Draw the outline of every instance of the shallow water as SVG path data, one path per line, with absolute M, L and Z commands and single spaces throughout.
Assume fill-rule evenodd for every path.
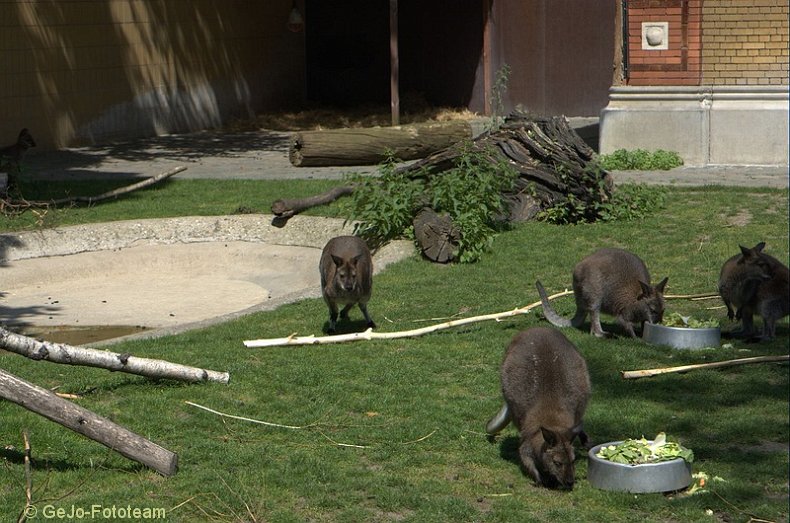
M 79 326 L 63 325 L 61 326 L 27 326 L 18 330 L 19 333 L 37 339 L 57 343 L 62 343 L 74 346 L 78 346 L 146 331 L 151 329 L 139 326 Z

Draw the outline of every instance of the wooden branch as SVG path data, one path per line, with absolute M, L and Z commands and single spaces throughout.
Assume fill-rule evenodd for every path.
M 12 201 L 9 205 L 15 205 L 33 207 L 57 206 L 61 205 L 78 203 L 93 204 L 102 201 L 115 198 L 133 191 L 148 187 L 157 183 L 187 169 L 187 167 L 180 166 L 167 171 L 135 183 L 106 192 L 96 196 L 80 196 L 70 197 L 47 201 Z
M 334 188 L 324 193 L 300 199 L 279 199 L 272 203 L 271 208 L 272 213 L 279 218 L 289 218 L 305 210 L 313 207 L 330 203 L 343 196 L 351 194 L 355 189 L 354 185 L 348 185 Z
M 536 302 L 527 306 L 509 311 L 459 319 L 443 323 L 406 331 L 390 332 L 373 332 L 371 328 L 362 332 L 318 337 L 314 335 L 299 337 L 293 335 L 283 338 L 252 340 L 247 340 L 243 342 L 246 347 L 266 347 L 290 345 L 306 345 L 339 343 L 363 340 L 382 339 L 393 339 L 414 337 L 454 327 L 487 320 L 499 320 L 517 315 L 529 313 L 532 309 L 541 306 L 541 302 Z M 573 294 L 573 291 L 567 290 L 548 297 L 550 300 Z
M 621 377 L 624 379 L 635 379 L 670 373 L 680 373 L 698 369 L 715 368 L 719 368 L 739 365 L 768 362 L 785 362 L 790 361 L 790 355 L 784 355 L 780 356 L 762 356 L 715 362 L 674 367 L 650 369 L 645 370 L 621 371 Z
M 21 379 L 0 369 L 0 398 L 10 401 L 102 444 L 130 459 L 149 467 L 166 476 L 170 476 L 176 474 L 178 458 L 176 454 L 86 409 L 59 397 L 52 392 Z
M 0 348 L 19 354 L 34 360 L 45 360 L 55 363 L 96 367 L 154 378 L 171 379 L 191 382 L 208 381 L 229 383 L 229 373 L 186 366 L 161 360 L 135 357 L 128 354 L 121 354 L 109 351 L 85 348 L 50 342 L 42 342 L 29 337 L 17 334 L 0 327 Z

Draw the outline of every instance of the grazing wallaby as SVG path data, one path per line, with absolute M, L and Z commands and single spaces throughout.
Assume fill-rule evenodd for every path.
M 749 338 L 755 334 L 753 319 L 755 313 L 763 317 L 764 327 L 761 338 L 766 341 L 775 338 L 776 321 L 790 314 L 790 269 L 775 258 L 763 252 L 765 242 L 760 242 L 752 249 L 740 246 L 741 253 L 732 257 L 725 262 L 721 269 L 719 283 L 719 292 L 727 307 L 729 319 L 742 320 L 742 329 L 732 334 Z
M 329 308 L 330 318 L 328 330 L 330 334 L 335 332 L 339 304 L 344 306 L 339 316 L 344 319 L 348 317 L 348 311 L 357 303 L 363 314 L 369 328 L 374 328 L 375 324 L 370 317 L 367 308 L 367 304 L 371 296 L 373 266 L 370 252 L 366 244 L 361 238 L 354 236 L 340 236 L 332 239 L 326 244 L 321 255 L 319 268 L 321 277 L 322 295 Z
M 19 133 L 16 143 L 0 148 L 0 171 L 4 171 L 8 173 L 7 192 L 10 193 L 16 189 L 18 184 L 17 177 L 21 170 L 21 161 L 29 148 L 35 147 L 36 144 L 28 129 L 24 128 Z
M 573 345 L 559 330 L 543 327 L 535 327 L 517 334 L 507 347 L 501 369 L 501 382 L 505 404 L 497 415 L 487 423 L 486 433 L 493 435 L 505 428 L 511 420 L 520 433 L 519 455 L 525 472 L 539 485 L 569 489 L 573 487 L 575 470 L 573 440 L 578 436 L 582 445 L 587 445 L 588 439 L 582 427 L 583 417 L 590 394 L 590 383 L 586 362 Z
M 575 266 L 573 273 L 573 289 L 577 309 L 574 317 L 569 320 L 558 315 L 549 302 L 547 294 L 540 281 L 536 281 L 536 286 L 540 295 L 545 317 L 555 326 L 580 328 L 589 312 L 591 323 L 590 333 L 598 337 L 607 336 L 600 325 L 600 312 L 615 316 L 618 322 L 631 337 L 637 337 L 633 327 L 635 323 L 641 326 L 646 322 L 659 323 L 663 320 L 664 304 L 663 294 L 668 278 L 665 278 L 655 286 L 651 286 L 649 273 L 643 261 L 635 255 L 625 250 L 614 248 L 602 248 L 583 259 Z

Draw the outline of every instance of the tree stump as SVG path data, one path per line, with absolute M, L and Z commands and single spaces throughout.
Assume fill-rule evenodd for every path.
M 447 214 L 439 215 L 429 207 L 425 207 L 417 213 L 413 221 L 415 237 L 423 255 L 434 262 L 447 263 L 453 260 L 460 236 L 460 232 Z
M 472 137 L 470 124 L 462 120 L 427 123 L 389 127 L 380 127 L 349 129 L 337 129 L 297 132 L 292 135 L 289 148 L 289 159 L 292 165 L 299 167 L 373 165 L 384 162 L 389 151 L 397 159 L 403 161 L 418 159 Z

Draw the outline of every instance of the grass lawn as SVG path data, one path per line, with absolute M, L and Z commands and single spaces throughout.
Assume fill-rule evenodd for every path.
M 517 331 L 546 323 L 538 312 L 499 322 L 484 322 L 410 339 L 316 346 L 246 349 L 242 340 L 319 333 L 328 315 L 321 299 L 303 301 L 201 330 L 155 340 L 126 342 L 111 350 L 231 372 L 231 384 L 187 384 L 32 361 L 0 350 L 0 367 L 38 385 L 83 396 L 76 402 L 178 453 L 181 470 L 167 479 L 89 440 L 8 402 L 0 402 L 0 516 L 14 521 L 26 504 L 22 431 L 28 432 L 32 448 L 32 498 L 41 519 L 54 511 L 166 508 L 166 521 L 366 522 L 371 521 L 451 522 L 464 521 L 639 522 L 788 521 L 789 366 L 760 364 L 623 381 L 618 371 L 788 353 L 788 318 L 779 323 L 775 342 L 750 344 L 735 340 L 718 350 L 681 351 L 651 346 L 621 336 L 602 340 L 571 328 L 564 331 L 588 361 L 593 390 L 584 425 L 594 444 L 662 432 L 695 451 L 694 469 L 713 477 L 705 491 L 691 496 L 639 495 L 599 491 L 586 482 L 587 463 L 579 449 L 574 491 L 558 492 L 535 487 L 518 469 L 516 432 L 509 427 L 491 444 L 482 429 L 501 404 L 498 370 L 505 346 Z M 409 330 L 431 319 L 506 311 L 538 300 L 534 282 L 539 277 L 550 293 L 569 287 L 572 265 L 601 245 L 631 249 L 646 261 L 655 282 L 669 275 L 668 294 L 715 293 L 720 265 L 742 245 L 767 242 L 766 252 L 788 261 L 788 191 L 734 188 L 671 188 L 665 209 L 643 221 L 566 226 L 530 222 L 496 236 L 492 251 L 476 264 L 442 266 L 412 258 L 391 266 L 376 278 L 369 310 L 381 331 Z M 60 224 L 186 214 L 224 214 L 246 206 L 266 213 L 272 198 L 311 194 L 329 187 L 333 182 L 222 182 L 179 180 L 101 206 L 53 212 L 39 220 Z M 725 329 L 731 328 L 720 300 L 669 300 L 667 310 L 721 318 Z M 308 428 L 286 429 L 223 418 L 186 404 L 186 400 L 237 416 Z M 36 220 L 30 213 L 12 220 L 0 219 L 0 228 L 29 229 Z M 364 321 L 356 308 L 341 329 L 362 329 Z M 561 314 L 572 314 L 572 297 L 554 302 Z M 613 320 L 605 316 L 604 329 L 619 332 Z M 338 215 L 338 204 L 314 213 Z

